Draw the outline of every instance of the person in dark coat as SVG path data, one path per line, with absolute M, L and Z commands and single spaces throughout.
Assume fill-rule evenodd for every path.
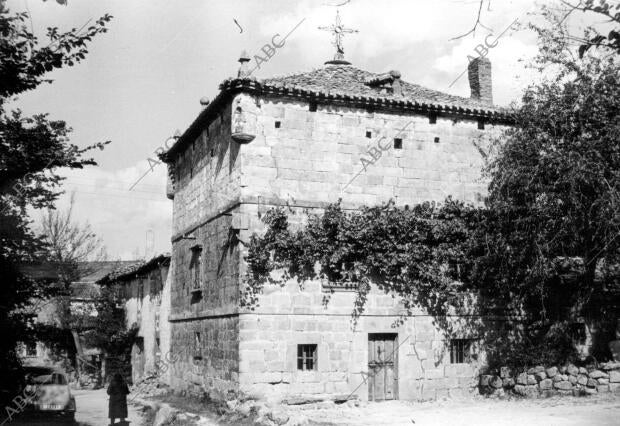
M 115 419 L 119 418 L 121 423 L 125 422 L 125 418 L 128 416 L 127 403 L 127 396 L 129 393 L 128 387 L 121 374 L 118 373 L 114 374 L 107 390 L 107 394 L 110 396 L 109 401 L 109 417 L 111 420 L 111 424 L 115 424 Z

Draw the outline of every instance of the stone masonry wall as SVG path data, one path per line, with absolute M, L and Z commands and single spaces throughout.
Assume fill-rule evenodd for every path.
M 578 367 L 572 364 L 551 367 L 537 366 L 521 372 L 514 372 L 506 367 L 501 368 L 496 375 L 481 375 L 480 380 L 480 392 L 484 394 L 501 396 L 510 393 L 530 398 L 546 397 L 558 395 L 570 395 L 577 396 L 620 391 L 620 362 L 608 362 L 598 366 Z
M 186 232 L 195 226 L 212 217 L 221 209 L 232 201 L 238 199 L 240 191 L 240 162 L 238 161 L 239 145 L 230 138 L 231 113 L 229 104 L 219 117 L 203 130 L 202 134 L 186 149 L 181 153 L 173 166 L 176 180 L 173 207 L 173 236 L 181 232 Z
M 449 195 L 464 201 L 479 203 L 486 192 L 486 183 L 481 178 L 481 170 L 489 150 L 489 139 L 498 135 L 503 126 L 486 125 L 484 130 L 478 129 L 478 121 L 438 117 L 435 124 L 431 124 L 427 116 L 365 111 L 360 109 L 319 105 L 316 111 L 310 111 L 307 102 L 284 100 L 261 100 L 258 106 L 248 95 L 240 94 L 232 102 L 245 108 L 244 114 L 256 114 L 255 139 L 239 149 L 243 164 L 241 182 L 243 197 L 277 198 L 301 201 L 336 202 L 341 196 L 344 203 L 375 205 L 393 198 L 401 205 L 433 200 L 442 201 Z M 394 147 L 394 138 L 402 138 L 402 150 Z M 369 149 L 377 157 L 377 152 L 383 152 L 376 161 L 369 153 Z
M 202 397 L 206 393 L 213 399 L 224 399 L 229 391 L 236 391 L 238 387 L 239 359 L 238 355 L 239 323 L 238 316 L 211 318 L 188 321 L 172 321 L 171 326 L 171 338 L 173 343 L 170 358 L 176 360 L 171 366 L 171 386 L 177 391 L 185 392 Z M 200 333 L 201 345 L 196 345 L 196 333 Z
M 240 390 L 247 393 L 279 400 L 308 395 L 331 397 L 356 395 L 363 400 L 368 399 L 368 333 L 397 333 L 396 355 L 398 374 L 397 396 L 401 400 L 430 400 L 444 396 L 457 397 L 475 391 L 478 380 L 479 363 L 450 364 L 449 340 L 433 323 L 433 319 L 420 311 L 400 325 L 397 324 L 402 307 L 396 299 L 374 289 L 368 299 L 367 310 L 353 329 L 351 317 L 355 295 L 350 292 L 335 292 L 326 306 L 321 303 L 326 294 L 319 282 L 306 283 L 302 291 L 297 283 L 291 282 L 283 288 L 271 285 L 266 287 L 255 313 L 241 314 L 239 322 L 239 370 Z M 318 371 L 298 371 L 297 364 L 297 344 L 316 344 L 318 351 Z M 464 330 L 461 337 L 471 337 Z

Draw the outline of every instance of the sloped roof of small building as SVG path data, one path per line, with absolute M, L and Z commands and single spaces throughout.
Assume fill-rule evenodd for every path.
M 133 262 L 135 263 L 118 268 L 102 277 L 96 282 L 99 284 L 108 284 L 114 282 L 128 281 L 161 265 L 167 266 L 170 261 L 170 255 L 167 253 L 163 253 L 155 256 L 147 261 Z
M 484 120 L 495 123 L 512 123 L 509 111 L 473 98 L 467 98 L 448 94 L 399 79 L 403 94 L 386 92 L 380 86 L 367 83 L 372 80 L 381 79 L 385 74 L 374 73 L 348 65 L 327 65 L 312 71 L 268 78 L 258 79 L 252 76 L 225 79 L 219 86 L 220 92 L 213 101 L 209 103 L 170 149 L 159 157 L 166 161 L 175 156 L 179 150 L 199 136 L 205 124 L 218 115 L 228 100 L 237 93 L 244 92 L 267 97 L 287 97 L 301 100 L 312 101 L 322 104 L 334 104 L 367 109 L 400 111 L 404 113 L 419 114 L 434 114 Z

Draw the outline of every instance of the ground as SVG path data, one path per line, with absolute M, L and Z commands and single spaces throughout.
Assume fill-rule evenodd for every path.
M 73 426 L 106 426 L 109 424 L 108 413 L 108 396 L 104 388 L 96 391 L 84 390 L 74 390 L 72 392 L 76 399 L 76 404 L 77 408 L 76 415 L 76 422 Z M 130 404 L 128 404 L 130 426 L 143 426 L 140 413 L 140 407 Z M 6 424 L 11 426 L 38 425 L 36 426 L 46 425 L 50 423 L 44 421 L 39 423 L 13 422 Z
M 619 424 L 620 412 L 620 393 L 578 398 L 568 397 L 533 400 L 517 399 L 501 400 L 478 397 L 469 400 L 453 401 L 418 402 L 394 401 L 375 403 L 362 403 L 359 407 L 326 403 L 295 406 L 271 407 L 270 411 L 278 414 L 270 417 L 283 420 L 298 421 L 306 419 L 308 426 L 331 426 L 338 425 L 373 426 L 377 425 L 455 426 L 511 426 L 516 425 L 539 426 L 615 426 Z M 192 421 L 178 420 L 173 425 L 228 426 L 250 425 L 253 423 L 244 419 L 227 416 L 221 417 L 208 408 L 193 401 L 178 397 L 165 397 L 160 399 L 165 401 L 182 412 L 199 414 L 201 419 Z
M 620 394 L 608 394 L 596 397 L 584 398 L 567 397 L 538 400 L 502 400 L 478 399 L 471 401 L 452 401 L 425 403 L 417 403 L 401 401 L 393 401 L 378 403 L 370 403 L 361 407 L 337 406 L 327 410 L 300 410 L 309 420 L 321 425 L 406 425 L 427 426 L 436 425 L 465 426 L 478 425 L 500 426 L 517 425 L 540 426 L 569 426 L 578 425 L 597 426 L 618 426 L 620 415 Z

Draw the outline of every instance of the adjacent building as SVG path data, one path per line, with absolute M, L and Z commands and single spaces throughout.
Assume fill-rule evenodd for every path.
M 138 262 L 116 270 L 103 277 L 98 281 L 98 285 L 113 286 L 124 303 L 126 325 L 128 330 L 136 326 L 137 334 L 131 352 L 130 364 L 132 382 L 136 383 L 147 377 L 155 376 L 164 382 L 170 381 L 167 375 L 167 369 L 160 369 L 170 350 L 170 328 L 169 321 L 170 293 L 170 284 L 168 276 L 170 258 L 169 254 L 160 254 L 146 261 Z

